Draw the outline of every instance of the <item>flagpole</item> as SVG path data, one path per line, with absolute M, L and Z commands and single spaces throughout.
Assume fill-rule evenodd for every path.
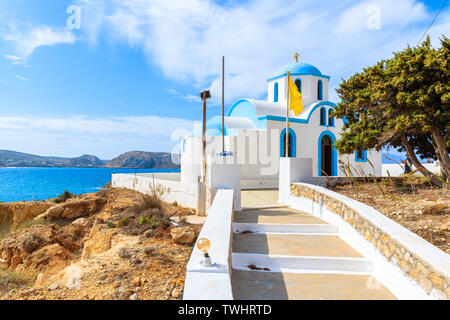
M 224 125 L 224 74 L 225 62 L 225 58 L 223 55 L 222 60 L 222 150 L 223 154 L 225 152 L 224 143 L 224 130 L 225 126 Z
M 290 90 L 290 71 L 287 71 L 287 100 L 286 119 L 286 125 L 285 144 L 285 157 L 289 157 L 289 148 L 288 150 L 289 144 L 289 114 Z

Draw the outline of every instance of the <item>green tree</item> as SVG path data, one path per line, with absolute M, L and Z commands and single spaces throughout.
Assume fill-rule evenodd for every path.
M 429 37 L 420 45 L 416 47 L 408 47 L 402 51 L 395 53 L 393 59 L 383 60 L 343 81 L 337 91 L 342 101 L 334 111 L 336 117 L 346 119 L 341 138 L 336 143 L 336 148 L 343 153 L 350 153 L 358 149 L 380 149 L 387 145 L 406 151 L 410 157 L 415 167 L 435 184 L 442 185 L 441 180 L 423 166 L 417 158 L 415 152 L 423 156 L 436 156 L 440 162 L 443 178 L 450 182 L 450 160 L 449 156 L 450 142 L 450 40 L 443 36 L 439 50 L 432 48 Z

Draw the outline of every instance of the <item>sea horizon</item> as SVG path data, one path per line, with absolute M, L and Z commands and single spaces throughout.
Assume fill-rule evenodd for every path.
M 100 191 L 111 179 L 112 173 L 150 173 L 173 172 L 180 172 L 180 169 L 169 169 L 155 168 L 151 169 L 131 168 L 80 167 L 0 167 L 0 202 L 4 203 L 26 201 L 40 201 L 54 198 L 61 194 L 66 190 L 74 194 L 78 195 Z

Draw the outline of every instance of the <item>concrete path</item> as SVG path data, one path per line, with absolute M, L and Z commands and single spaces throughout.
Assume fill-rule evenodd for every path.
M 236 212 L 233 224 L 232 264 L 233 262 L 232 281 L 233 294 L 235 299 L 255 299 L 259 300 L 282 299 L 395 299 L 395 296 L 372 276 L 372 263 L 366 259 L 338 236 L 338 228 L 325 222 L 311 215 L 288 208 L 273 208 L 269 209 L 258 209 Z
M 278 189 L 260 189 L 256 190 L 241 190 L 241 204 L 242 208 L 253 208 L 271 206 L 279 206 L 278 201 Z

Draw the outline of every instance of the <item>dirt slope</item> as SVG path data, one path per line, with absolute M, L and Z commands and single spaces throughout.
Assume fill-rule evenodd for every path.
M 176 211 L 178 215 L 192 214 L 192 210 L 163 203 L 154 197 L 148 196 L 126 189 L 107 189 L 97 193 L 84 195 L 60 204 L 53 204 L 44 211 L 40 210 L 35 211 L 34 218 L 21 227 L 10 232 L 0 243 L 0 299 L 180 299 L 182 292 L 186 267 L 193 244 L 201 226 L 184 224 L 176 226 L 168 217 Z

